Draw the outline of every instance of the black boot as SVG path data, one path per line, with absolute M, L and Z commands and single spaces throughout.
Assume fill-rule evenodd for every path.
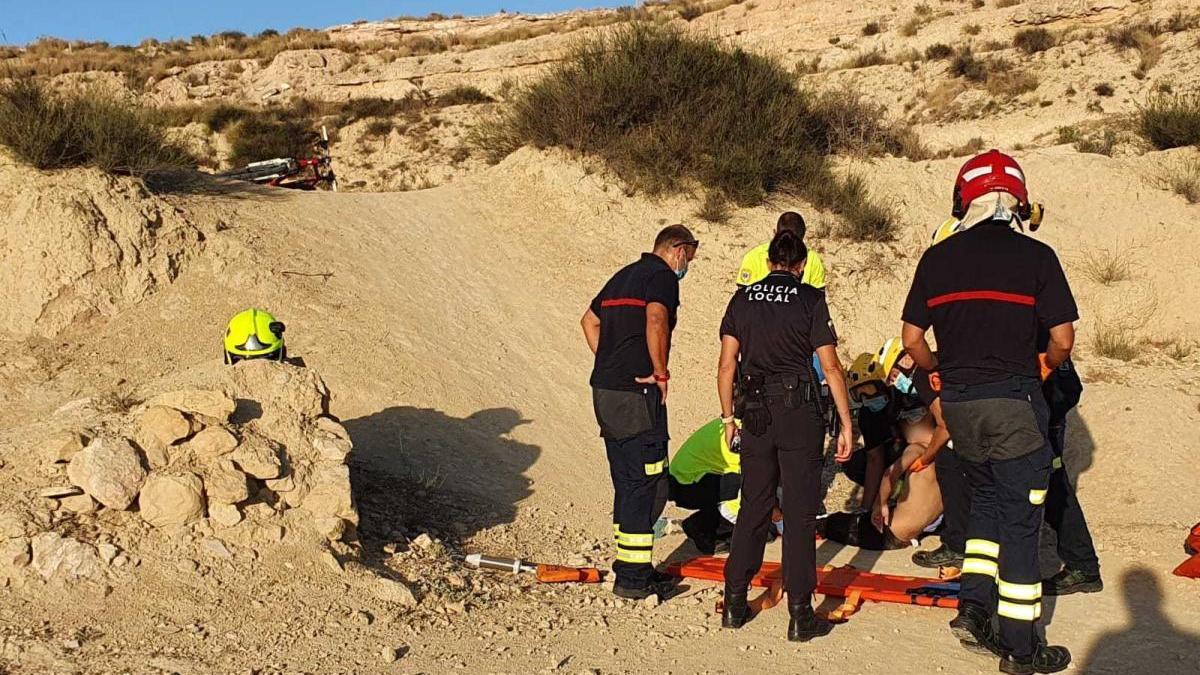
M 794 642 L 805 642 L 829 634 L 832 630 L 833 626 L 826 620 L 817 616 L 811 607 L 811 598 L 795 603 L 790 600 L 788 605 L 790 617 L 788 632 L 788 640 Z
M 736 591 L 726 588 L 724 596 L 724 605 L 722 613 L 722 628 L 740 629 L 749 619 L 750 611 L 748 603 L 746 590 Z
M 965 648 L 976 653 L 1003 656 L 1005 652 L 1000 645 L 1000 641 L 989 614 L 983 607 L 969 602 L 961 602 L 957 616 L 949 622 L 952 632 L 960 641 Z
M 961 568 L 963 564 L 964 558 L 963 554 L 958 553 L 950 549 L 944 543 L 937 548 L 930 551 L 918 551 L 913 554 L 912 561 L 916 565 L 927 568 L 937 568 L 949 566 Z
M 999 670 L 1010 675 L 1027 675 L 1056 673 L 1066 669 L 1070 665 L 1072 658 L 1068 649 L 1060 646 L 1043 645 L 1039 645 L 1032 658 L 1025 660 L 1018 660 L 1010 656 L 1003 658 L 1000 662 Z
M 1099 573 L 1089 573 L 1065 567 L 1053 576 L 1043 581 L 1043 594 L 1049 596 L 1062 596 L 1077 593 L 1095 593 L 1103 590 L 1103 583 Z

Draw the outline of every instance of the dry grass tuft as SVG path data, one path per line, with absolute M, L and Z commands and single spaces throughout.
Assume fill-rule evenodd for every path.
M 1034 28 L 1022 29 L 1015 34 L 1013 41 L 1013 46 L 1025 53 L 1030 55 L 1045 51 L 1055 46 L 1057 42 L 1055 36 L 1046 29 L 1038 27 Z
M 1127 251 L 1100 249 L 1090 249 L 1081 256 L 1079 264 L 1084 275 L 1092 281 L 1108 286 L 1130 279 L 1133 273 L 1133 266 Z
M 1190 204 L 1200 203 L 1200 160 L 1190 159 L 1179 164 L 1165 168 L 1155 177 L 1161 187 L 1171 190 L 1182 197 Z
M 1094 331 L 1091 344 L 1094 351 L 1098 356 L 1124 361 L 1132 361 L 1141 355 L 1143 342 L 1135 336 L 1134 332 L 1128 328 L 1112 324 L 1097 324 Z
M 721 224 L 727 223 L 732 215 L 732 210 L 727 200 L 718 193 L 714 192 L 708 192 L 700 208 L 696 211 L 694 215 L 701 219 L 712 223 Z

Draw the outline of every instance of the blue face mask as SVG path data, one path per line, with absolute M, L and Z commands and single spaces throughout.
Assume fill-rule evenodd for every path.
M 886 408 L 888 400 L 886 396 L 878 396 L 863 400 L 863 405 L 868 411 L 876 413 L 880 412 Z
M 913 381 L 909 375 L 901 373 L 896 378 L 893 385 L 900 393 L 907 395 L 912 393 L 914 389 L 914 385 Z
M 688 272 L 689 266 L 685 266 L 680 269 L 675 271 L 678 280 L 682 281 Z

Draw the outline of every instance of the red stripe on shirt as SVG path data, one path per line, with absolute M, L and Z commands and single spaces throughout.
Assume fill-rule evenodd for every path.
M 615 298 L 613 299 L 603 300 L 601 303 L 601 307 L 618 307 L 622 306 L 637 307 L 646 307 L 648 303 L 644 300 L 633 298 Z
M 927 300 L 927 308 L 933 308 L 945 304 L 962 301 L 985 300 L 1011 303 L 1028 306 L 1032 306 L 1036 303 L 1034 296 L 996 291 L 982 290 L 978 291 L 967 291 L 945 294 Z

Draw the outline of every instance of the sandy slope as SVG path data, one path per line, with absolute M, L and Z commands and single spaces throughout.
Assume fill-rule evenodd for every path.
M 53 339 L 5 342 L 3 445 L 13 453 L 35 441 L 49 412 L 65 401 L 114 389 L 158 390 L 214 357 L 224 318 L 247 303 L 269 306 L 289 323 L 289 347 L 325 376 L 334 396 L 332 406 L 354 436 L 359 500 L 389 497 L 408 535 L 430 529 L 469 548 L 555 559 L 606 559 L 610 489 L 585 385 L 590 362 L 576 324 L 583 306 L 611 271 L 637 254 L 662 223 L 691 219 L 688 200 L 652 203 L 632 198 L 567 158 L 524 150 L 499 166 L 450 186 L 405 194 L 297 194 L 254 191 L 238 199 L 176 198 L 173 204 L 206 226 L 205 251 L 174 283 L 112 317 L 80 323 Z M 557 667 L 568 672 L 745 672 L 750 666 L 794 672 L 834 668 L 849 672 L 992 672 L 994 665 L 962 653 L 943 627 L 947 612 L 871 606 L 823 643 L 800 649 L 781 641 L 786 613 L 774 611 L 738 634 L 718 631 L 711 610 L 715 592 L 703 589 L 656 609 L 606 605 L 603 589 L 543 589 L 493 602 L 472 596 L 466 614 L 397 615 L 374 601 L 357 576 L 340 577 L 282 550 L 264 550 L 260 561 L 236 561 L 199 579 L 168 566 L 148 564 L 105 596 L 99 591 L 27 585 L 3 592 L 3 619 L 37 632 L 9 634 L 24 651 L 4 658 L 29 669 L 135 667 L 153 657 L 181 672 L 259 668 L 316 671 L 381 669 L 380 644 L 410 648 L 395 668 L 403 672 L 449 670 L 521 672 Z M 1200 626 L 1195 584 L 1169 576 L 1186 528 L 1197 516 L 1190 491 L 1200 478 L 1190 441 L 1198 419 L 1196 355 L 1179 364 L 1151 347 L 1136 365 L 1110 361 L 1089 354 L 1089 326 L 1113 300 L 1151 292 L 1160 309 L 1146 325 L 1147 336 L 1195 333 L 1193 313 L 1195 210 L 1138 180 L 1162 155 L 1120 161 L 1046 150 L 1023 158 L 1040 198 L 1052 205 L 1044 237 L 1060 248 L 1083 305 L 1080 366 L 1090 382 L 1069 442 L 1079 459 L 1081 497 L 1095 528 L 1109 589 L 1100 596 L 1071 597 L 1055 603 L 1050 636 L 1071 646 L 1087 672 L 1126 672 L 1137 663 L 1165 673 L 1190 672 Z M 831 301 L 848 356 L 895 331 L 902 294 L 928 229 L 938 221 L 954 160 L 918 165 L 883 160 L 869 168 L 874 186 L 906 203 L 906 224 L 897 243 L 875 247 L 813 237 L 831 268 Z M 686 282 L 673 367 L 672 419 L 677 439 L 713 414 L 716 330 L 737 257 L 769 231 L 774 209 L 740 211 L 730 226 L 695 225 L 704 245 Z M 1109 246 L 1130 241 L 1146 250 L 1134 279 L 1110 288 L 1086 282 L 1074 261 L 1088 246 Z M 896 572 L 913 571 L 904 551 L 878 556 L 822 548 L 822 557 Z M 85 624 L 104 632 L 77 653 L 62 650 L 59 641 Z M 838 509 L 849 492 L 839 480 L 826 504 Z M 147 560 L 176 544 L 147 542 Z M 674 534 L 658 552 L 665 557 L 683 542 Z M 355 621 L 356 610 L 376 617 L 368 625 Z M 202 640 L 186 628 L 203 624 Z

